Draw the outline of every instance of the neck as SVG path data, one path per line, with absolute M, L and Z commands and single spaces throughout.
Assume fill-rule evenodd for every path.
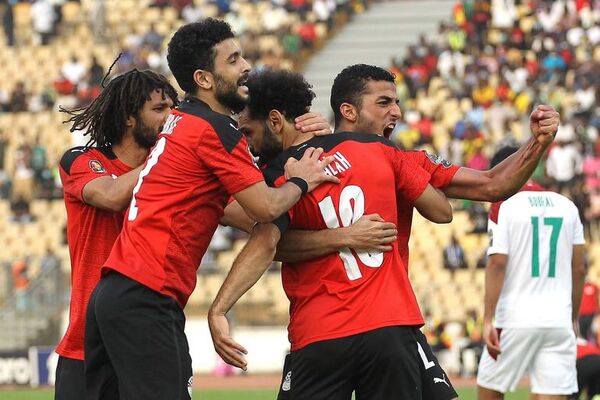
M 223 105 L 217 100 L 212 92 L 204 91 L 200 91 L 195 94 L 188 94 L 189 96 L 194 97 L 204 102 L 214 111 L 223 114 L 230 117 L 233 113 L 231 109 Z
M 345 120 L 342 120 L 335 128 L 334 132 L 354 132 L 356 129 L 356 124 L 350 122 Z
M 112 146 L 113 151 L 119 160 L 130 167 L 135 168 L 141 165 L 149 154 L 149 150 L 139 146 L 135 141 L 130 131 L 123 136 L 121 142 Z
M 286 130 L 284 130 L 283 135 L 282 141 L 283 149 L 285 150 L 292 146 L 298 145 L 305 142 L 310 139 L 314 137 L 314 134 L 310 133 L 305 133 L 295 129 L 291 123 L 290 128 Z

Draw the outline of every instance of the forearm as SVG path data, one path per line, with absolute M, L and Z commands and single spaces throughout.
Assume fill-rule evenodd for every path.
M 450 183 L 444 190 L 447 197 L 454 198 L 462 198 L 471 200 L 495 202 L 508 198 L 518 191 L 527 181 L 537 166 L 547 147 L 532 138 L 515 153 L 489 171 L 479 171 L 467 168 L 460 168 Z
M 494 317 L 497 304 L 502 289 L 506 271 L 506 264 L 498 263 L 488 260 L 488 265 L 486 266 L 485 277 L 484 315 L 484 321 L 491 321 Z
M 344 246 L 343 240 L 344 236 L 344 228 L 327 229 L 316 231 L 293 230 L 287 231 L 281 239 L 277 247 L 276 260 L 286 262 L 299 262 L 323 256 L 337 251 Z
M 586 273 L 585 268 L 584 254 L 585 250 L 583 245 L 574 246 L 572 265 L 572 320 L 575 321 L 577 320 L 582 298 L 583 289 L 585 282 L 585 277 Z
M 280 235 L 278 228 L 270 224 L 257 225 L 247 243 L 235 260 L 231 269 L 227 277 L 223 283 L 210 309 L 210 313 L 221 314 L 227 313 L 243 294 L 247 292 L 259 279 L 272 262 L 275 252 L 276 245 Z
M 141 166 L 133 170 L 114 179 L 109 177 L 103 177 L 92 181 L 85 186 L 83 190 L 83 196 L 86 203 L 93 206 L 115 212 L 119 212 L 127 208 L 130 203 L 135 185 L 137 184 L 138 178 L 142 167 Z
M 255 218 L 259 222 L 270 222 L 286 212 L 296 204 L 302 195 L 300 188 L 296 185 L 288 182 L 278 188 L 268 188 L 268 192 L 265 198 L 267 201 L 267 210 L 266 214 L 261 216 L 262 218 Z

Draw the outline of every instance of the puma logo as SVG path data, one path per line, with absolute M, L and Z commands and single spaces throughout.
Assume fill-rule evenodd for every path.
M 441 376 L 443 376 L 442 378 L 434 377 L 433 380 L 434 384 L 437 383 L 443 383 L 450 387 L 450 385 L 446 380 L 446 378 L 444 374 Z

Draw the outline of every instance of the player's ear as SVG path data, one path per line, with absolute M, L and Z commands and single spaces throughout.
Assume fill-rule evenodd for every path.
M 132 128 L 134 127 L 136 122 L 136 118 L 132 115 L 129 115 L 126 120 L 125 123 L 126 128 Z
M 354 105 L 345 102 L 340 105 L 340 112 L 343 118 L 348 121 L 353 123 L 357 122 L 358 118 L 358 110 Z
M 193 76 L 194 82 L 201 88 L 205 90 L 211 90 L 214 84 L 214 77 L 212 73 L 208 71 L 199 69 L 194 71 Z
M 268 124 L 273 133 L 277 135 L 281 135 L 285 124 L 285 118 L 283 114 L 277 110 L 274 109 L 269 112 L 268 119 Z

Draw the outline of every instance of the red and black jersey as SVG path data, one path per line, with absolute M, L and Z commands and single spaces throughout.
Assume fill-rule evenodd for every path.
M 114 270 L 156 291 L 174 298 L 183 308 L 196 285 L 196 271 L 221 218 L 229 196 L 263 180 L 262 174 L 253 162 L 246 141 L 233 119 L 212 111 L 208 105 L 196 99 L 187 98 L 178 109 L 172 111 L 147 160 L 133 193 L 132 201 L 122 230 L 105 265 L 105 270 Z
M 76 147 L 67 151 L 62 157 L 59 170 L 64 190 L 64 198 L 67 214 L 67 233 L 71 264 L 71 282 L 72 288 L 69 325 L 66 333 L 57 349 L 57 353 L 65 357 L 84 360 L 84 340 L 86 305 L 93 290 L 100 278 L 100 271 L 122 227 L 124 214 L 111 212 L 86 204 L 82 194 L 85 185 L 96 178 L 107 176 L 117 177 L 126 173 L 133 169 L 120 161 L 109 147 L 95 148 Z
M 430 184 L 437 189 L 443 189 L 451 182 L 459 167 L 453 165 L 439 156 L 422 151 L 410 151 L 404 153 L 405 157 L 413 162 L 428 172 L 431 176 Z M 413 205 L 405 202 L 399 202 L 397 211 L 398 213 L 398 220 L 397 225 L 399 250 L 405 265 L 408 269 L 409 261 L 409 240 L 411 232 L 412 219 L 413 215 Z
M 391 252 L 372 254 L 346 249 L 305 262 L 284 264 L 282 271 L 283 287 L 290 301 L 289 339 L 293 350 L 297 350 L 313 342 L 347 336 L 387 326 L 402 325 L 421 325 L 423 321 L 397 242 Z M 341 184 L 324 184 L 307 194 L 281 219 L 288 220 L 290 229 L 317 230 L 349 226 L 365 214 L 378 213 L 387 221 L 396 221 L 398 204 L 405 203 L 409 205 L 423 193 L 430 179 L 429 173 L 413 163 L 405 153 L 399 150 L 387 139 L 371 134 L 338 133 L 322 137 L 316 137 L 298 146 L 292 147 L 271 162 L 264 171 L 266 180 L 278 186 L 284 183 L 284 164 L 288 157 L 300 158 L 307 147 L 323 147 L 323 156 L 332 155 L 336 160 L 326 168 L 326 172 L 339 178 Z M 277 223 L 280 228 L 286 224 Z

